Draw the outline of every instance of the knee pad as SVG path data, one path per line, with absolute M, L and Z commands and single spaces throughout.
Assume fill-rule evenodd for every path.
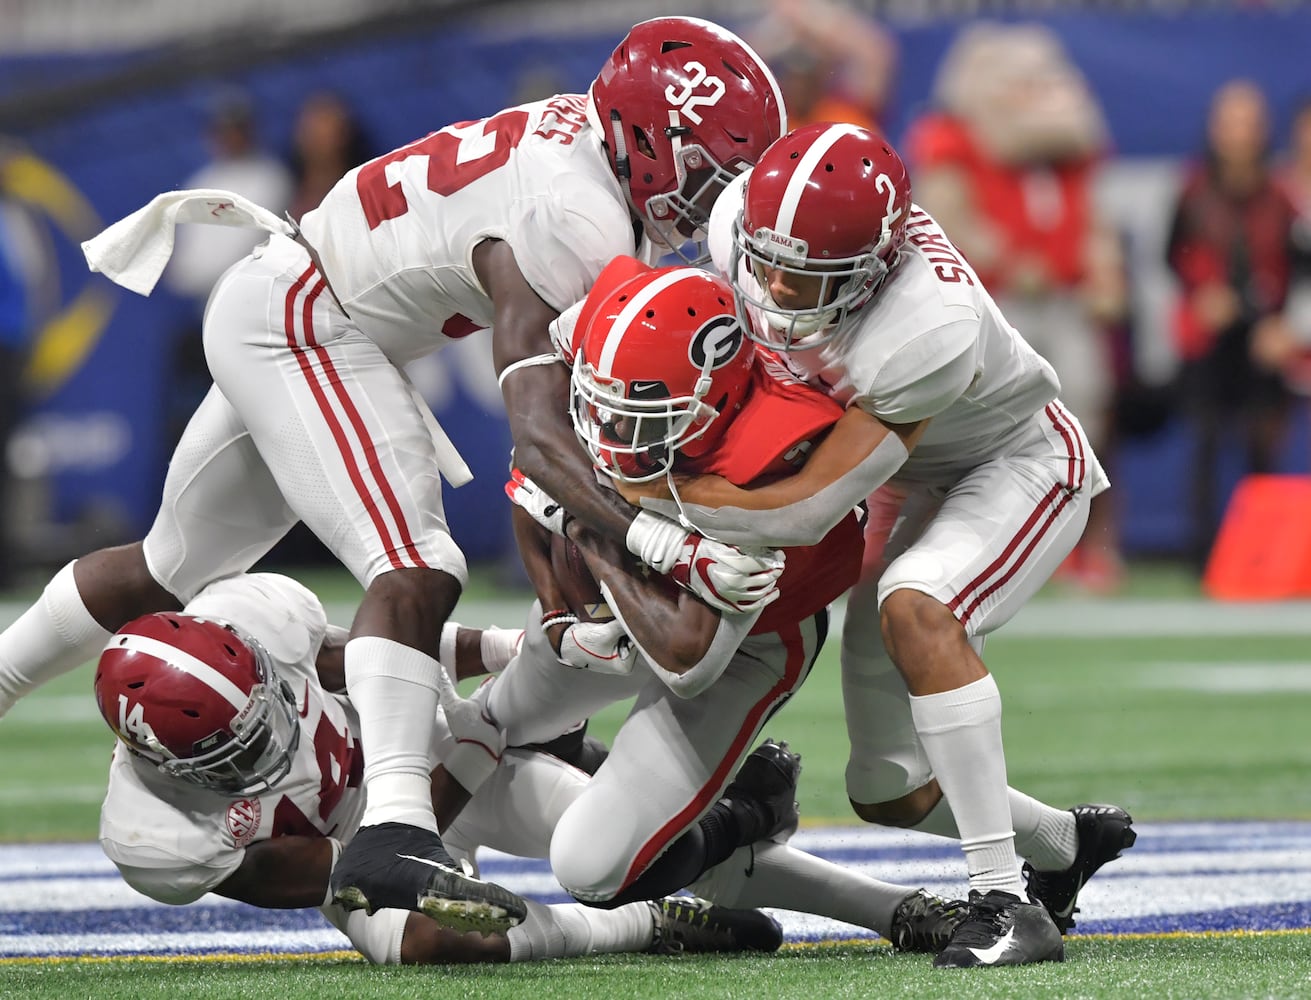
M 869 762 L 848 761 L 845 774 L 846 793 L 852 802 L 864 805 L 874 805 L 899 799 L 927 783 L 932 777 L 932 771 L 922 754 L 917 756 L 885 758 Z

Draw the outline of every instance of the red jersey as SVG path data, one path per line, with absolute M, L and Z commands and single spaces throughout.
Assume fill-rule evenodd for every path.
M 680 460 L 677 470 L 720 475 L 739 487 L 757 486 L 798 471 L 811 450 L 844 412 L 833 399 L 797 380 L 770 352 L 758 347 L 751 390 L 714 451 L 698 460 Z M 764 610 L 751 634 L 769 633 L 814 615 L 854 585 L 859 577 L 863 553 L 863 536 L 854 511 L 837 524 L 817 545 L 787 548 L 785 567 L 777 585 L 781 596 Z

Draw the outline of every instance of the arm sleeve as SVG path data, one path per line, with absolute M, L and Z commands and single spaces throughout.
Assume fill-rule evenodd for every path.
M 812 496 L 796 503 L 768 510 L 748 510 L 736 507 L 713 508 L 694 504 L 677 504 L 673 501 L 642 498 L 641 507 L 675 518 L 708 537 L 730 544 L 743 546 L 793 547 L 815 545 L 858 504 L 895 474 L 908 457 L 908 451 L 899 437 L 890 433 L 859 464 Z
M 151 859 L 146 851 L 136 849 L 132 853 L 135 865 L 118 859 L 126 853 L 119 845 L 108 843 L 102 836 L 102 847 L 118 869 L 125 882 L 138 892 L 158 902 L 173 905 L 182 905 L 196 901 L 227 879 L 240 865 L 245 850 L 239 850 L 214 860 L 214 865 L 186 864 L 179 863 L 178 859 L 161 854 L 156 858 L 160 863 L 158 867 L 147 864 Z
M 680 674 L 665 670 L 634 638 L 634 643 L 654 674 L 677 696 L 684 699 L 693 698 L 706 690 L 720 677 L 740 645 L 760 616 L 761 610 L 741 615 L 722 615 L 720 624 L 710 645 L 700 661 L 688 671 Z M 606 584 L 602 581 L 600 589 L 615 616 L 628 631 L 618 604 Z
M 343 906 L 334 903 L 322 906 L 320 910 L 331 924 L 348 937 L 354 947 L 371 963 L 381 965 L 391 965 L 400 964 L 401 947 L 409 911 L 396 909 L 381 909 L 370 915 L 363 910 L 347 911 Z

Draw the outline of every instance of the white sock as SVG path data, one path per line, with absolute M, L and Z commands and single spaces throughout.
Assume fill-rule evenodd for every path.
M 348 693 L 360 719 L 361 744 L 365 756 L 364 783 L 367 790 L 367 804 L 361 826 L 397 821 L 437 832 L 431 801 L 429 745 L 439 700 L 438 691 L 440 664 L 423 652 L 389 639 L 368 636 L 351 639 L 345 648 L 345 674 Z
M 730 857 L 705 873 L 690 887 L 693 892 L 720 905 L 737 908 L 775 907 L 827 917 L 876 931 L 885 937 L 889 936 L 893 912 L 915 888 L 880 881 L 851 868 L 840 866 L 785 844 L 761 842 L 739 849 Z
M 578 904 L 559 904 L 547 906 L 527 900 L 528 916 L 522 923 L 507 932 L 512 962 L 563 957 L 576 957 L 591 954 L 641 951 L 653 942 L 654 917 L 647 903 L 635 903 L 609 910 L 599 909 Z
M 1067 868 L 1074 863 L 1077 850 L 1077 826 L 1073 812 L 1054 808 L 1012 789 L 1010 799 L 1015 835 L 1016 852 L 1040 871 L 1057 871 Z
M 1031 863 L 1037 870 L 1050 871 L 1061 870 L 1073 864 L 1077 847 L 1077 829 L 1073 813 L 1051 807 L 1011 787 L 1008 796 L 1015 835 L 1015 849 L 1017 854 Z M 935 806 L 913 829 L 922 832 L 953 839 L 960 839 L 955 819 L 944 796 Z
M 1001 730 L 1001 698 L 994 679 L 990 674 L 961 688 L 926 696 L 910 696 L 912 716 L 924 750 L 957 824 L 969 874 L 970 889 L 984 893 L 996 889 L 1026 898 L 1015 848 Z
M 0 635 L 0 716 L 4 715 L 19 699 L 46 682 L 98 657 L 111 635 L 88 612 L 74 581 L 73 562 L 61 569 L 47 585 L 39 599 Z

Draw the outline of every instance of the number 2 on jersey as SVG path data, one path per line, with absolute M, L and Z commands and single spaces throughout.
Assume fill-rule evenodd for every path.
M 529 116 L 526 111 L 510 110 L 484 120 L 457 123 L 371 161 L 361 167 L 356 179 L 357 190 L 370 231 L 389 220 L 402 216 L 410 209 L 403 187 L 406 177 L 418 182 L 417 172 L 426 169 L 425 183 L 428 190 L 440 196 L 448 196 L 505 164 L 526 130 Z

